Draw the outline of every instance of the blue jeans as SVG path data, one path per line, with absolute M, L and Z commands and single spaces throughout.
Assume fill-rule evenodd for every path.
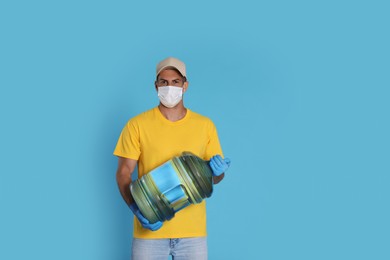
M 195 237 L 193 238 L 163 239 L 143 239 L 133 238 L 132 249 L 132 260 L 167 260 L 169 256 L 172 256 L 172 259 L 177 260 L 207 260 L 207 237 Z

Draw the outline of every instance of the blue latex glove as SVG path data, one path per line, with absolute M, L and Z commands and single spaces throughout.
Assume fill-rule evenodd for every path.
M 143 227 L 152 231 L 155 231 L 162 227 L 162 222 L 160 221 L 157 222 L 152 224 L 144 217 L 136 204 L 137 203 L 132 203 L 129 207 L 137 218 Z
M 227 158 L 223 159 L 220 155 L 216 155 L 211 158 L 209 163 L 211 168 L 213 172 L 213 176 L 218 176 L 225 172 L 226 172 L 229 167 L 231 162 L 230 159 Z

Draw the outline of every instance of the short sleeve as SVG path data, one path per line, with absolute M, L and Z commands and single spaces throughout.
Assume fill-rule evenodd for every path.
M 209 138 L 208 143 L 206 147 L 205 160 L 210 160 L 211 157 L 217 154 L 223 156 L 223 155 L 219 139 L 216 127 L 212 121 L 209 121 L 209 125 L 208 136 Z
M 130 120 L 123 129 L 117 143 L 116 147 L 114 151 L 114 155 L 131 159 L 138 160 L 139 157 L 141 152 L 140 151 L 140 141 L 139 128 L 137 122 L 134 120 Z

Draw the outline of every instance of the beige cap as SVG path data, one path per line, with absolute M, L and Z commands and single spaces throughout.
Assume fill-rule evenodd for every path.
M 158 64 L 156 68 L 156 76 L 158 76 L 160 72 L 169 67 L 173 67 L 177 69 L 182 75 L 182 76 L 186 77 L 186 68 L 184 63 L 178 59 L 177 59 L 173 57 L 169 57 L 163 60 L 159 63 Z

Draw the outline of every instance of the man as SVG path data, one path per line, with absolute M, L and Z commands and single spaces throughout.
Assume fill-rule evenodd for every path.
M 230 160 L 221 158 L 222 153 L 216 129 L 211 120 L 188 109 L 184 105 L 182 96 L 187 90 L 189 84 L 187 80 L 185 63 L 175 58 L 170 57 L 157 64 L 155 86 L 160 102 L 158 106 L 139 115 L 129 120 L 122 132 L 114 152 L 119 158 L 117 177 L 118 186 L 122 196 L 136 217 L 134 221 L 134 235 L 132 251 L 132 259 L 167 259 L 170 254 L 176 259 L 207 259 L 206 206 L 204 201 L 198 204 L 192 204 L 178 212 L 172 219 L 163 223 L 159 222 L 151 224 L 142 214 L 132 198 L 129 187 L 134 169 L 138 164 L 138 179 L 160 165 L 185 151 L 191 152 L 203 159 L 209 160 L 213 173 L 213 182 L 217 185 L 224 177 L 224 173 L 230 165 Z

